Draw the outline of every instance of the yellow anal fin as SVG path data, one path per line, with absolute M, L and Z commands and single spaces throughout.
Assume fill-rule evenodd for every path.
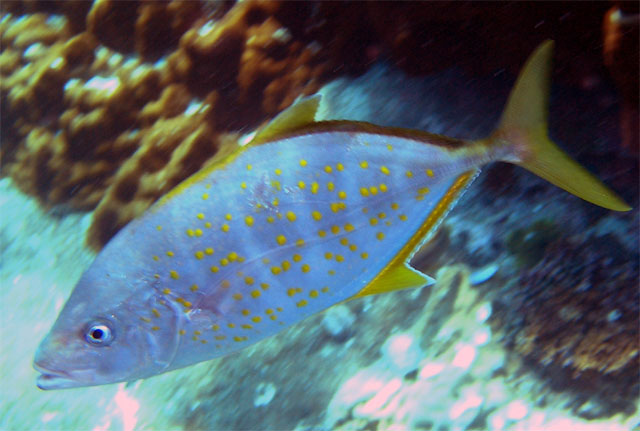
M 315 120 L 315 116 L 321 99 L 320 95 L 310 96 L 295 103 L 279 114 L 263 128 L 259 130 L 250 144 L 257 144 L 272 140 L 276 137 L 291 130 L 313 123 Z
M 417 288 L 427 286 L 435 283 L 434 279 L 412 268 L 405 263 L 393 266 L 387 268 L 362 290 L 352 298 L 355 298 L 409 288 Z

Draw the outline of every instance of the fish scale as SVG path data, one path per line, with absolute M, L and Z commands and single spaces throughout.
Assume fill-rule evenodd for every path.
M 137 223 L 162 227 L 143 234 L 149 245 L 148 267 L 171 292 L 167 301 L 187 300 L 181 344 L 213 343 L 202 350 L 215 355 L 223 355 L 270 335 L 314 313 L 358 294 L 424 222 L 425 218 L 455 181 L 456 177 L 440 177 L 438 163 L 425 163 L 424 159 L 446 161 L 445 151 L 410 140 L 353 131 L 320 135 L 307 134 L 265 144 L 243 153 L 226 166 L 194 184 L 178 198 L 170 199 Z M 212 319 L 190 319 L 191 312 L 201 316 L 204 309 L 212 312 Z M 459 175 L 467 166 L 466 159 L 457 159 Z M 130 238 L 122 238 L 123 242 L 141 242 L 133 233 Z M 156 324 L 150 309 L 148 325 Z M 448 170 L 454 170 L 449 159 Z M 122 247 L 116 241 L 112 247 Z
M 314 122 L 319 97 L 306 98 L 288 109 L 259 131 L 248 146 L 220 150 L 217 160 L 173 189 L 140 218 L 127 225 L 110 241 L 79 281 L 52 328 L 37 350 L 34 366 L 41 374 L 36 382 L 42 390 L 104 384 L 144 378 L 237 351 L 342 301 L 404 288 L 427 286 L 433 279 L 407 265 L 412 255 L 432 234 L 483 165 L 497 160 L 515 163 L 582 198 L 603 207 L 619 211 L 631 209 L 621 199 L 552 143 L 546 135 L 546 99 L 552 44 L 546 41 L 531 55 L 512 92 L 498 127 L 488 139 L 465 141 L 413 130 L 389 128 L 351 121 Z

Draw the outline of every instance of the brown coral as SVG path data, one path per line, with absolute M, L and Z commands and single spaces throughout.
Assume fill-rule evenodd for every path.
M 532 269 L 522 274 L 520 280 L 511 289 L 508 297 L 503 298 L 495 304 L 500 316 L 494 319 L 494 324 L 500 323 L 507 334 L 508 343 L 522 356 L 542 366 L 543 373 L 553 376 L 555 386 L 581 387 L 584 393 L 597 393 L 605 396 L 608 402 L 624 404 L 637 395 L 638 387 L 637 375 L 640 348 L 638 337 L 640 302 L 638 287 L 638 255 L 632 256 L 611 234 L 598 237 L 591 237 L 585 241 L 560 239 L 548 247 L 542 260 Z

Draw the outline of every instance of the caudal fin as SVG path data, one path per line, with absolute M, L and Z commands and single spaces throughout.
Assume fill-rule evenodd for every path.
M 489 145 L 506 146 L 514 149 L 515 158 L 510 158 L 506 161 L 517 164 L 574 195 L 599 206 L 618 211 L 627 211 L 632 209 L 609 188 L 575 161 L 550 140 L 547 133 L 547 120 L 549 85 L 553 47 L 553 41 L 547 40 L 540 45 L 529 58 L 519 76 L 509 98 L 498 127 L 487 141 Z

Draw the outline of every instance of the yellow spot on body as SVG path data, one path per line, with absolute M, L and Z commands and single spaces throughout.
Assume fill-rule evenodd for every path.
M 150 328 L 154 331 L 158 331 L 160 328 L 157 326 L 153 326 Z
M 205 254 L 210 255 L 212 255 L 214 253 L 214 249 L 210 247 L 209 247 L 205 249 Z
M 198 219 L 203 220 L 205 217 L 203 213 L 198 213 L 197 216 Z
M 340 244 L 344 246 L 347 246 L 349 243 L 348 239 L 344 237 L 340 239 Z
M 278 169 L 278 168 L 274 170 L 274 173 L 277 175 L 281 175 L 282 173 L 281 169 Z
M 329 290 L 330 289 L 326 286 L 325 286 L 320 290 L 324 293 L 327 293 Z
M 190 288 L 191 291 L 194 292 L 198 290 L 199 288 L 197 284 L 193 284 Z
M 389 167 L 387 167 L 383 165 L 384 166 L 381 166 L 380 170 L 383 174 L 388 175 L 390 174 L 390 170 L 387 168 Z
M 206 222 L 205 224 L 205 228 L 210 228 L 212 227 L 212 223 L 210 222 Z
M 301 261 L 302 257 L 302 256 L 298 254 L 294 254 L 292 258 L 292 259 L 294 262 L 298 262 Z
M 269 288 L 269 284 L 267 283 L 261 283 L 260 286 L 263 290 L 267 290 Z
M 203 193 L 202 198 L 203 200 L 207 200 L 209 198 L 209 194 L 207 193 Z
M 286 244 L 286 238 L 285 236 L 281 234 L 276 237 L 276 241 L 279 245 L 283 245 Z
M 321 220 L 322 218 L 322 214 L 318 211 L 313 211 L 312 214 L 313 219 L 317 221 Z
M 234 300 L 238 300 L 238 301 L 242 299 L 243 297 L 244 296 L 240 293 L 236 293 L 232 295 L 232 296 Z
M 335 188 L 335 186 L 333 182 L 329 182 L 327 185 L 328 192 L 329 191 L 333 191 Z
M 194 335 L 200 335 L 202 334 L 201 331 L 197 330 L 195 330 L 194 333 Z
M 327 233 L 325 232 L 327 231 L 321 230 L 318 231 L 318 236 L 321 237 L 325 237 Z
M 339 163 L 336 164 L 336 169 L 339 171 L 343 171 L 344 169 L 344 168 L 343 164 Z
M 224 335 L 218 335 L 214 337 L 217 340 L 225 340 L 226 338 L 226 336 Z
M 318 291 L 314 289 L 309 292 L 309 296 L 313 298 L 317 297 L 319 295 Z
M 407 216 L 405 214 L 401 214 L 400 216 L 399 214 L 399 219 L 403 221 L 406 221 L 407 220 Z
M 203 340 L 200 340 L 202 344 L 207 344 L 207 340 L 201 339 Z
M 304 299 L 302 300 L 297 303 L 296 302 L 297 307 L 303 307 L 307 305 L 308 303 L 308 301 Z
M 229 260 L 226 258 L 222 258 L 220 261 L 220 265 L 223 266 L 227 266 L 229 264 Z
M 250 227 L 253 226 L 254 222 L 254 220 L 252 216 L 246 216 L 245 219 L 245 224 Z
M 418 190 L 419 195 L 420 194 L 426 194 L 430 192 L 429 188 L 427 187 L 423 187 Z
M 386 148 L 390 151 L 394 150 L 393 149 L 393 146 L 391 144 L 387 144 Z
M 277 266 L 273 266 L 271 269 L 271 272 L 275 275 L 276 275 L 280 274 L 282 270 L 281 268 Z
M 227 289 L 225 288 L 229 288 L 231 284 L 229 280 L 223 280 L 221 283 L 221 287 Z
M 350 250 L 355 252 L 357 250 L 357 246 L 355 244 L 351 244 L 350 246 L 349 244 L 349 248 Z
M 219 267 L 215 266 L 211 266 L 210 268 L 211 272 L 215 273 L 219 272 Z
M 268 216 L 267 218 L 267 222 L 269 223 L 273 223 L 274 221 L 274 217 L 272 216 Z
M 395 203 L 395 202 L 391 204 L 391 208 L 394 210 L 397 210 L 399 207 L 398 203 Z
M 367 259 L 368 257 L 368 253 L 364 252 L 362 252 L 361 255 L 360 255 L 362 259 Z
M 409 170 L 407 170 L 405 174 L 408 178 L 412 178 L 413 176 L 413 172 Z
M 177 279 L 175 280 L 179 279 L 179 275 L 175 270 L 171 270 L 170 273 L 170 277 L 173 279 Z
M 305 273 L 309 272 L 310 270 L 310 266 L 307 264 L 303 264 L 301 267 L 301 271 Z
M 373 195 L 377 195 L 378 193 L 378 188 L 375 186 L 371 186 L 370 185 L 369 190 L 372 196 Z
M 202 236 L 203 232 L 201 229 L 197 229 L 193 232 L 196 234 L 194 235 L 198 237 Z
M 204 258 L 204 252 L 202 251 L 196 251 L 194 254 L 197 260 L 198 258 L 199 260 Z
M 296 245 L 297 247 L 301 247 L 304 246 L 304 240 L 301 238 L 300 238 L 296 240 Z
M 152 308 L 151 310 L 154 316 L 156 317 L 160 317 L 160 313 L 159 312 L 156 308 Z
M 324 257 L 328 260 L 332 259 L 333 255 L 331 252 L 325 252 Z
M 372 226 L 374 226 L 378 224 L 378 219 L 374 217 L 371 217 L 369 221 Z
M 317 194 L 317 193 L 319 189 L 319 184 L 317 182 L 313 182 L 311 186 L 311 190 L 312 194 Z
M 384 193 L 388 191 L 388 188 L 386 184 L 382 183 L 379 186 L 380 191 Z
M 271 203 L 274 207 L 277 207 L 279 205 L 279 201 L 276 197 Z
M 198 339 L 198 338 L 195 334 L 193 337 L 192 335 L 192 340 L 195 341 L 199 340 Z
M 295 214 L 291 211 L 287 211 L 286 215 L 287 219 L 291 222 L 294 222 L 296 219 L 297 218 Z
M 171 290 L 168 288 L 164 288 L 162 291 L 163 294 L 167 295 L 171 293 Z
M 251 293 L 251 295 L 253 298 L 257 298 L 261 296 L 261 291 L 257 290 L 253 290 Z
M 380 232 L 379 231 L 376 235 L 376 237 L 379 241 L 380 240 L 384 239 L 384 233 Z
M 384 212 L 380 212 L 379 214 L 378 212 L 378 218 L 383 219 L 387 216 L 386 215 Z
M 186 333 L 186 331 L 184 329 L 180 329 L 179 332 L 180 335 L 185 335 Z
M 251 314 L 250 310 L 247 309 L 243 309 L 241 313 L 245 316 L 247 316 Z
M 225 215 L 225 219 L 229 221 L 232 220 L 232 215 L 228 213 Z
M 226 233 L 229 232 L 230 228 L 228 224 L 227 225 L 226 223 L 222 225 L 221 230 Z
M 360 167 L 364 169 L 367 169 L 368 167 L 368 163 L 367 161 L 363 161 L 360 163 Z
M 272 181 L 271 182 L 271 186 L 277 190 L 281 190 L 282 188 L 280 181 L 274 180 Z
M 330 204 L 331 211 L 335 213 L 337 213 L 340 209 L 339 203 L 335 202 L 334 202 Z
M 287 294 L 289 297 L 293 297 L 296 293 L 296 289 L 294 288 L 291 288 L 287 289 Z
M 251 164 L 247 164 L 246 167 L 247 170 L 252 170 L 253 166 Z
M 228 254 L 228 258 L 230 262 L 234 262 L 234 261 L 238 260 L 239 255 L 235 252 L 231 252 Z
M 283 270 L 286 271 L 290 270 L 291 264 L 290 262 L 285 260 L 286 261 L 283 261 L 281 265 Z
M 350 223 L 346 223 L 344 226 L 344 230 L 347 232 L 350 232 L 354 230 L 354 226 Z
M 255 316 L 251 318 L 252 321 L 256 323 L 257 323 L 261 322 L 262 318 L 261 316 Z
M 214 331 L 218 331 L 220 330 L 220 326 L 217 324 L 213 324 L 211 327 L 212 330 Z
M 335 260 L 338 262 L 340 262 L 344 261 L 344 257 L 342 255 L 338 254 L 335 255 Z
M 154 278 L 159 279 L 160 277 L 160 275 L 156 273 L 155 275 L 154 273 Z
M 304 167 L 307 166 L 307 161 L 303 159 L 302 158 L 299 162 L 300 166 Z
M 244 336 L 234 336 L 233 339 L 234 341 L 239 342 L 245 341 L 248 340 L 248 337 Z
M 163 230 L 162 229 L 162 226 L 160 225 L 159 225 L 155 228 L 159 231 Z
M 334 234 L 338 234 L 340 230 L 339 226 L 335 225 L 331 227 L 331 232 Z
M 324 167 L 324 171 L 327 173 L 331 173 L 333 170 L 331 166 L 328 165 Z
M 262 262 L 265 264 L 267 264 L 271 261 L 268 258 L 264 257 L 263 259 L 262 257 Z
M 339 199 L 343 199 L 342 200 L 346 199 L 347 195 L 345 191 L 339 191 L 338 194 Z
M 434 176 L 434 172 L 430 169 L 426 169 L 426 171 L 425 171 L 427 176 L 432 177 Z
M 155 255 L 152 257 L 154 261 L 159 261 L 160 258 L 156 255 Z
M 186 233 L 189 237 L 193 237 L 194 235 L 194 231 L 192 229 L 188 229 L 187 228 Z
M 247 186 L 246 182 L 242 182 L 241 184 L 241 188 L 244 189 L 248 188 L 247 187 Z
M 369 190 L 365 187 L 361 187 L 360 190 L 361 195 L 365 197 L 368 197 L 370 195 Z
M 266 309 L 265 313 L 268 315 L 270 315 L 274 313 L 273 309 L 269 308 L 267 309 Z
M 244 278 L 245 283 L 248 285 L 253 285 L 254 283 L 254 279 L 252 277 L 248 276 Z
M 299 182 L 298 180 L 298 186 L 300 189 L 304 189 L 306 186 L 305 182 L 300 180 Z
M 275 315 L 270 315 L 270 319 L 273 320 L 277 320 L 277 316 Z
M 234 329 L 236 325 L 233 323 L 228 323 L 227 325 L 228 327 L 233 329 L 233 327 Z

